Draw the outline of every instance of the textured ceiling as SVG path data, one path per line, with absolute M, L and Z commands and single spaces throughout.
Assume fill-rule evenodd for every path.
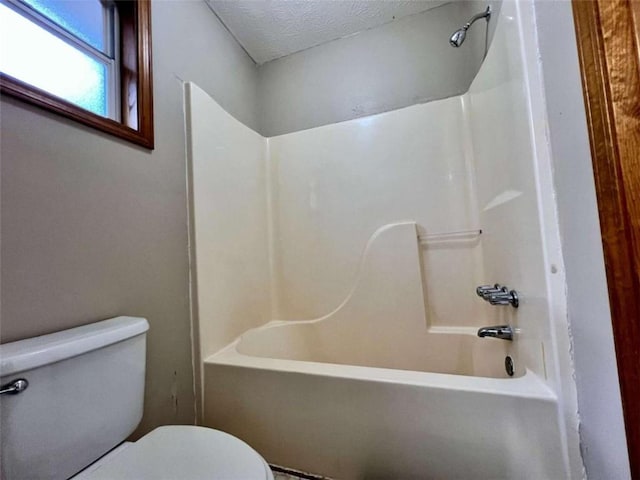
M 255 61 L 260 64 L 339 38 L 444 4 L 447 1 L 427 0 L 362 0 L 358 1 L 346 0 L 206 0 L 216 14 Z

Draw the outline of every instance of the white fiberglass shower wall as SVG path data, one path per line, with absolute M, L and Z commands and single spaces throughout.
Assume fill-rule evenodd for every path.
M 201 367 L 204 423 L 239 435 L 264 453 L 269 461 L 339 478 L 360 478 L 373 468 L 388 475 L 411 474 L 425 478 L 473 474 L 477 477 L 578 478 L 583 474 L 578 449 L 577 420 L 564 301 L 564 279 L 545 131 L 546 115 L 537 59 L 532 4 L 506 2 L 500 11 L 495 36 L 486 59 L 467 94 L 377 115 L 265 139 L 235 120 L 195 85 L 187 85 L 187 96 L 197 320 Z M 475 295 L 476 285 L 499 282 L 517 290 L 521 297 L 520 308 L 489 306 Z M 516 329 L 514 342 L 476 338 L 479 326 L 510 324 Z M 395 453 L 420 449 L 395 471 L 385 441 L 363 441 L 387 435 Z M 506 354 L 515 360 L 516 378 L 509 378 L 503 369 Z M 393 399 L 399 410 L 379 402 L 379 398 Z M 476 461 L 479 454 L 489 459 L 481 465 Z M 271 320 L 267 326 L 236 337 Z

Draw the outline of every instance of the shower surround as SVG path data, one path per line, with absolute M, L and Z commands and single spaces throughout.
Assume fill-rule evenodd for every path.
M 265 139 L 236 120 L 194 84 L 186 84 L 187 125 L 193 249 L 196 350 L 199 356 L 202 423 L 230 432 L 255 446 L 269 462 L 336 478 L 581 478 L 583 471 L 578 448 L 576 401 L 569 354 L 563 271 L 545 129 L 546 113 L 536 54 L 537 46 L 531 3 L 505 2 L 497 19 L 496 34 L 485 61 L 467 94 L 377 115 Z M 516 288 L 521 295 L 520 308 L 490 306 L 475 296 L 475 286 L 498 282 Z M 514 342 L 476 337 L 479 326 L 510 324 L 516 330 Z M 515 361 L 515 377 L 509 377 L 503 369 L 507 354 Z M 448 237 L 435 234 L 461 231 L 470 233 Z

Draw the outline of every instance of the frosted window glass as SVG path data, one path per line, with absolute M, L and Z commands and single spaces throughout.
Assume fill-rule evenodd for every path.
M 106 52 L 105 48 L 104 33 L 104 20 L 105 10 L 99 0 L 21 0 L 54 22 L 101 51 Z
M 83 108 L 102 116 L 107 116 L 107 70 L 105 65 L 91 58 L 62 40 L 0 3 L 0 71 L 71 102 Z

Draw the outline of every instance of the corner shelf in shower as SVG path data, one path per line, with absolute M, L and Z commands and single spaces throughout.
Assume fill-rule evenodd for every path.
M 421 245 L 425 245 L 430 242 L 461 239 L 459 240 L 470 240 L 478 238 L 483 232 L 482 229 L 474 229 L 470 230 L 464 230 L 449 232 L 440 232 L 438 233 L 418 235 L 418 240 Z

